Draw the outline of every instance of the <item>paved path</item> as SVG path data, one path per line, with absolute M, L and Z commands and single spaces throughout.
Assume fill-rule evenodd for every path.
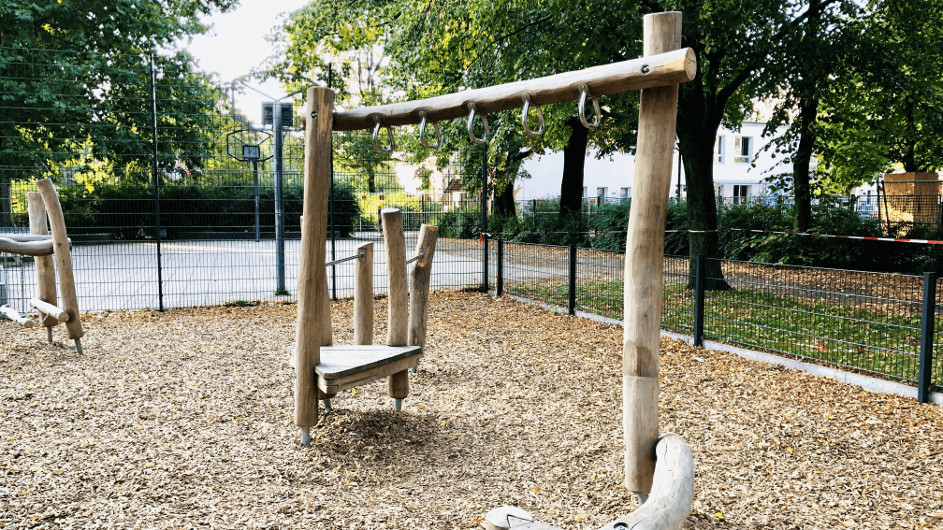
M 299 266 L 300 241 L 288 239 L 285 243 L 285 285 L 290 295 L 277 297 L 276 250 L 274 241 L 168 241 L 161 244 L 161 282 L 164 308 L 210 305 L 239 300 L 294 300 Z M 118 244 L 76 245 L 72 253 L 80 308 L 85 311 L 155 308 L 159 307 L 157 252 L 157 243 L 138 242 Z M 476 241 L 440 240 L 434 260 L 432 282 L 434 288 L 449 287 L 460 288 L 481 283 L 480 244 Z M 35 274 L 32 263 L 15 263 L 8 259 L 0 262 L 3 278 L 0 299 L 5 295 L 7 303 L 22 312 L 27 311 L 26 302 L 34 294 Z M 387 290 L 386 255 L 382 240 L 376 236 L 336 241 L 335 256 L 341 258 L 355 254 L 358 246 L 370 241 L 374 242 L 375 291 L 382 294 Z M 336 286 L 336 295 L 341 298 L 353 295 L 353 261 L 336 266 L 336 278 L 329 269 L 329 286 Z M 411 233 L 406 236 L 407 249 L 415 248 L 417 234 Z M 327 246 L 328 260 L 331 256 L 330 241 Z

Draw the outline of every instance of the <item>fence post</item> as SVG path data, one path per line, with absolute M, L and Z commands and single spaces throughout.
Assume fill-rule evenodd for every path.
M 162 236 L 161 231 L 159 199 L 159 181 L 158 138 L 157 110 L 156 91 L 156 75 L 154 61 L 154 55 L 150 54 L 150 79 L 152 123 L 153 165 L 154 176 L 153 178 L 154 194 L 155 216 L 155 235 L 157 266 L 158 300 L 159 311 L 163 312 L 162 265 L 161 244 Z
M 924 277 L 923 310 L 921 330 L 921 346 L 918 385 L 918 403 L 929 403 L 931 381 L 932 377 L 934 325 L 936 310 L 936 285 L 937 275 L 933 272 L 925 272 Z
M 489 238 L 488 234 L 484 233 L 481 236 L 483 248 L 482 261 L 483 274 L 482 281 L 482 292 L 486 293 L 490 290 L 489 283 Z
M 568 315 L 575 315 L 576 301 L 576 291 L 577 249 L 575 244 L 570 244 L 568 254 Z
M 504 242 L 500 237 L 497 240 L 497 248 L 496 293 L 497 297 L 503 296 L 504 292 L 504 268 L 503 264 Z
M 695 279 L 695 297 L 694 320 L 694 326 L 693 333 L 694 339 L 693 343 L 695 347 L 702 346 L 702 341 L 704 321 L 704 305 L 706 277 L 704 277 L 706 272 L 706 260 L 704 255 L 699 254 L 696 256 Z
M 482 145 L 482 169 L 481 216 L 481 237 L 483 245 L 482 254 L 482 292 L 488 293 L 489 289 L 489 276 L 488 263 L 489 259 L 488 240 L 488 224 L 487 203 L 488 157 L 488 143 Z

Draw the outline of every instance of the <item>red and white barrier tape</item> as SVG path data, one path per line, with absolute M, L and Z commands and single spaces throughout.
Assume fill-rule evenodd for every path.
M 943 245 L 943 240 L 933 240 L 898 238 L 838 235 L 815 233 L 796 232 L 788 231 L 777 231 L 750 229 L 726 228 L 721 230 L 769 234 L 778 234 L 830 238 L 876 241 L 926 244 Z M 666 230 L 666 233 L 715 233 L 720 230 L 688 230 Z

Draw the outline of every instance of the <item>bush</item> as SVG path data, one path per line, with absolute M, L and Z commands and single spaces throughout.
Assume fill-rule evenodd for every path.
M 129 240 L 153 238 L 155 229 L 153 188 L 146 184 L 130 184 L 126 185 L 92 187 L 72 186 L 58 188 L 70 234 L 77 235 L 108 233 L 115 240 Z M 205 187 L 193 185 L 173 185 L 160 187 L 160 223 L 167 239 L 174 239 L 198 232 L 221 233 L 249 233 L 254 231 L 255 219 L 255 194 L 252 186 L 224 187 Z M 344 237 L 349 236 L 359 223 L 360 209 L 352 189 L 339 184 L 334 189 L 336 230 Z M 303 203 L 302 188 L 286 187 L 283 191 L 286 231 L 299 231 Z M 260 224 L 265 232 L 271 233 L 275 224 L 274 191 L 273 187 L 263 187 L 259 189 L 260 205 Z
M 466 239 L 477 238 L 481 231 L 481 209 L 454 209 L 438 215 L 435 221 L 439 228 L 439 237 L 462 239 Z

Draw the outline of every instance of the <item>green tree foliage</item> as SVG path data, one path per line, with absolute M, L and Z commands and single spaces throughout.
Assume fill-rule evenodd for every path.
M 142 166 L 141 160 L 151 149 L 150 75 L 147 55 L 156 54 L 157 92 L 160 108 L 161 166 L 172 169 L 183 144 L 198 145 L 205 139 L 205 131 L 199 127 L 219 96 L 205 75 L 195 70 L 192 57 L 173 50 L 178 39 L 206 30 L 199 18 L 212 11 L 231 7 L 236 0 L 168 0 L 157 2 L 138 0 L 80 0 L 33 2 L 0 0 L 0 127 L 0 151 L 4 160 L 4 169 L 0 174 L 0 197 L 9 196 L 9 181 L 52 174 L 65 165 L 88 167 L 93 163 L 110 171 L 125 171 Z M 191 158 L 182 162 L 197 165 L 201 161 Z
M 822 173 L 828 180 L 852 187 L 858 183 L 871 180 L 899 166 L 909 172 L 933 171 L 943 167 L 943 46 L 943 10 L 936 0 L 871 0 L 867 5 L 865 15 L 848 22 L 855 39 L 846 68 L 827 84 L 821 118 Z

